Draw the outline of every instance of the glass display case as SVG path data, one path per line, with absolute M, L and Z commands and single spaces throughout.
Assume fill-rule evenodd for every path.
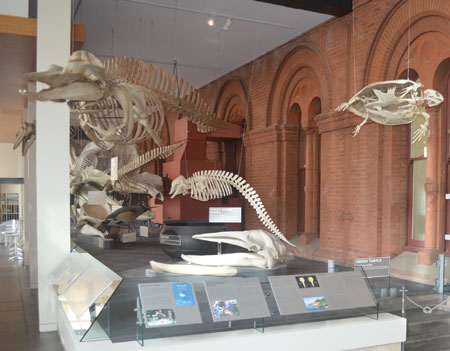
M 155 272 L 148 267 L 136 270 L 133 276 L 128 275 L 123 279 L 88 254 L 73 252 L 51 275 L 64 313 L 80 341 L 109 340 L 114 343 L 136 341 L 150 345 L 151 339 L 248 329 L 255 329 L 263 333 L 267 327 L 291 325 L 316 321 L 366 316 L 374 319 L 378 319 L 378 303 L 363 270 L 354 271 L 350 268 L 336 267 L 334 273 L 306 273 L 294 264 L 280 265 L 272 269 L 240 268 L 237 277 L 188 276 Z
M 122 281 L 121 277 L 105 266 L 89 254 L 73 251 L 52 273 L 50 277 L 52 284 L 65 315 L 75 333 L 80 341 L 108 339 L 108 328 L 109 312 L 108 304 L 110 299 Z M 107 320 L 100 327 L 99 318 Z

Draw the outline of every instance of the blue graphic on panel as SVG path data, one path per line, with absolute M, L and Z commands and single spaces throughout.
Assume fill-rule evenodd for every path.
M 178 306 L 191 306 L 196 305 L 194 295 L 191 284 L 189 283 L 176 283 L 172 284 L 173 291 L 177 307 Z

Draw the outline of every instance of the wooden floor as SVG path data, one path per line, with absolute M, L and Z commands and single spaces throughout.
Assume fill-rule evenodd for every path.
M 39 333 L 38 323 L 37 290 L 29 288 L 29 275 L 28 268 L 24 266 L 20 263 L 8 261 L 8 251 L 4 246 L 0 245 L 0 350 L 15 351 L 64 351 L 57 332 Z

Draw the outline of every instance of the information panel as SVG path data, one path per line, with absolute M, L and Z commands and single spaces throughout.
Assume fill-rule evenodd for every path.
M 386 277 L 390 275 L 390 257 L 376 257 L 372 258 L 358 258 L 354 260 L 354 264 L 355 270 L 363 268 L 365 273 L 368 278 L 382 277 Z
M 204 283 L 212 315 L 215 322 L 228 321 L 243 319 L 251 319 L 269 317 L 270 313 L 258 278 L 231 278 L 218 281 L 205 281 Z
M 158 283 L 139 284 L 138 287 L 144 313 L 145 324 L 146 328 L 202 323 L 202 321 L 195 293 L 191 283 L 175 283 L 164 282 Z
M 242 221 L 241 216 L 242 218 L 242 209 L 239 207 L 209 207 L 209 223 L 241 223 Z
M 356 308 L 376 306 L 373 298 L 360 272 L 342 272 L 338 273 L 328 273 L 274 276 L 269 276 L 269 280 L 281 315 L 285 315 Z

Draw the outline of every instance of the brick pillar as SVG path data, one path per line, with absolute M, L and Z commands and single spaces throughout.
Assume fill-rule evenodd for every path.
M 425 223 L 425 236 L 424 249 L 418 252 L 418 264 L 430 265 L 437 261 L 438 253 L 437 246 L 438 230 L 437 221 L 439 185 L 438 174 L 439 147 L 438 142 L 438 123 L 439 107 L 427 108 L 427 111 L 430 115 L 428 130 L 427 155 L 427 164 L 425 190 L 426 194 Z

